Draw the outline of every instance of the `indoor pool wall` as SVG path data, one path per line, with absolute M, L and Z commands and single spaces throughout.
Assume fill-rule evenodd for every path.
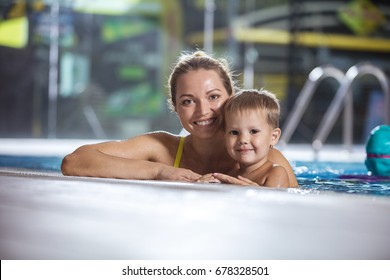
M 8 160 L 26 157 L 48 159 L 49 167 L 41 169 L 22 166 L 0 166 L 0 259 L 7 259 L 390 259 L 390 200 L 388 196 L 369 194 L 352 194 L 342 191 L 312 189 L 303 187 L 295 189 L 278 189 L 243 187 L 220 184 L 197 184 L 175 182 L 122 180 L 62 176 L 58 169 L 61 157 L 79 145 L 84 141 L 70 142 L 60 140 L 11 142 L 2 141 L 0 154 L 8 156 Z M 283 151 L 294 167 L 300 181 L 303 175 L 306 180 L 321 181 L 317 174 L 310 174 L 305 163 L 310 162 L 310 148 L 290 146 Z M 335 177 L 334 171 L 343 172 L 338 166 L 359 163 L 364 157 L 362 147 L 356 147 L 356 152 L 352 154 L 336 149 L 333 158 L 339 160 L 328 171 Z M 326 153 L 318 155 L 322 163 L 328 163 L 332 148 Z

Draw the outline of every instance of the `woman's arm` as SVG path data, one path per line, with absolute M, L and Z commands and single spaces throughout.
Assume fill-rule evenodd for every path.
M 177 143 L 172 136 L 164 133 L 155 133 L 138 136 L 124 141 L 113 141 L 83 146 L 77 149 L 63 159 L 61 169 L 64 175 L 114 178 L 131 179 L 148 179 L 188 181 L 195 181 L 201 176 L 189 170 L 171 166 L 173 160 L 170 149 L 176 149 Z
M 296 177 L 290 164 L 286 158 L 284 156 L 278 149 L 274 148 L 270 150 L 268 154 L 268 159 L 272 162 L 276 164 L 280 165 L 284 167 L 288 175 L 288 176 L 290 187 L 297 187 L 298 185 L 298 183 Z

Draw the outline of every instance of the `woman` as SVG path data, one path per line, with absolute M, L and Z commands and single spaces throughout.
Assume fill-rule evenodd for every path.
M 215 59 L 200 51 L 189 54 L 184 54 L 180 57 L 169 78 L 170 97 L 169 101 L 172 109 L 176 112 L 184 129 L 190 133 L 185 138 L 165 132 L 155 132 L 142 135 L 123 141 L 114 141 L 82 146 L 64 158 L 62 164 L 63 175 L 103 177 L 133 179 L 171 180 L 194 182 L 201 178 L 201 175 L 213 172 L 226 173 L 238 165 L 227 153 L 224 143 L 224 134 L 221 128 L 221 109 L 224 103 L 234 91 L 234 84 L 230 70 L 224 61 Z M 278 150 L 272 149 L 269 155 L 270 160 L 285 167 L 289 175 L 290 184 L 293 187 L 298 185 L 290 164 Z M 248 181 L 236 179 L 226 176 L 226 178 L 219 178 L 222 182 L 240 184 L 248 184 Z

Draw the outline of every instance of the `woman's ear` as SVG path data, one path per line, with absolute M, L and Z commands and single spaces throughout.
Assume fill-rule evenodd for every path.
M 271 143 L 269 143 L 273 146 L 275 146 L 278 142 L 281 135 L 281 130 L 280 128 L 276 128 L 274 129 L 273 129 L 271 137 Z

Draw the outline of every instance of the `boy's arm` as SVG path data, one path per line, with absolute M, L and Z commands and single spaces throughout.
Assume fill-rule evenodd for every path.
M 292 168 L 289 162 L 284 156 L 277 148 L 274 148 L 269 151 L 268 158 L 268 160 L 284 167 L 286 172 L 287 172 L 289 180 L 289 187 L 297 187 L 298 183 L 296 177 Z
M 286 187 L 286 188 L 290 187 L 289 177 L 287 172 L 285 168 L 283 166 L 276 164 L 274 164 L 267 177 L 265 181 L 265 186 L 272 187 Z

